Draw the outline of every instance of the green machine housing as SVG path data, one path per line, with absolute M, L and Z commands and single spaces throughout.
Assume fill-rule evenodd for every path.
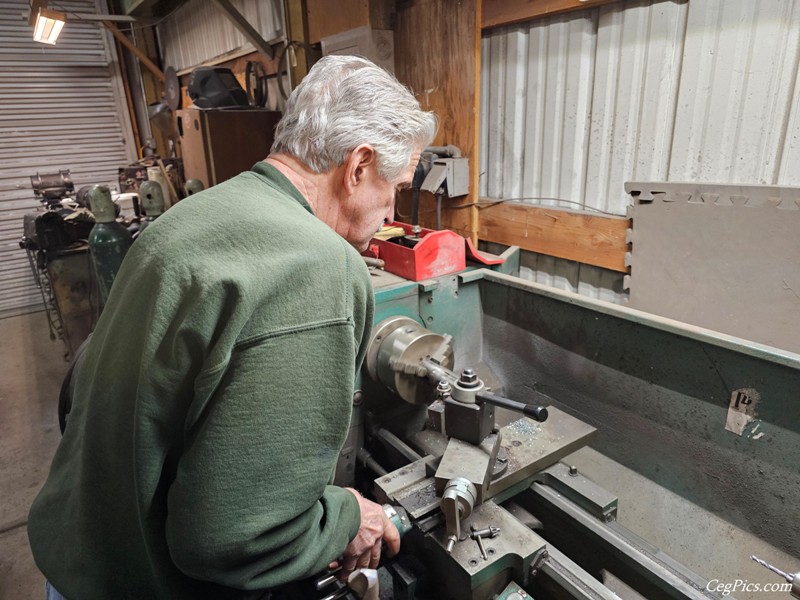
M 416 283 L 379 270 L 373 270 L 376 311 L 372 345 L 380 344 L 381 325 L 403 316 L 412 337 L 434 334 L 450 348 L 431 351 L 454 373 L 471 367 L 490 391 L 526 404 L 546 406 L 551 416 L 543 424 L 497 407 L 494 449 L 449 438 L 442 431 L 440 398 L 430 376 L 409 393 L 408 382 L 426 371 L 431 355 L 420 359 L 420 368 L 389 358 L 386 365 L 407 379 L 395 382 L 376 376 L 374 365 L 365 364 L 354 394 L 351 428 L 337 466 L 335 483 L 358 486 L 379 501 L 404 507 L 414 526 L 404 537 L 402 553 L 383 569 L 381 599 L 445 598 L 482 600 L 492 598 L 731 598 L 712 583 L 759 571 L 749 555 L 764 551 L 775 561 L 800 556 L 800 520 L 796 519 L 800 484 L 800 359 L 798 355 L 518 279 L 519 252 L 512 247 L 496 270 L 473 269 Z M 441 478 L 442 469 L 451 477 L 463 470 L 467 480 L 476 482 L 476 493 L 456 492 L 455 513 L 461 521 L 460 537 L 454 544 Z M 495 538 L 470 539 L 470 528 L 500 528 Z M 487 452 L 488 476 L 473 472 Z M 764 569 L 760 581 L 781 580 Z

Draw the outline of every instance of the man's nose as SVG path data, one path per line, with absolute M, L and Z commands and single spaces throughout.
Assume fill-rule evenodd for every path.
M 395 208 L 396 202 L 396 196 L 393 196 L 391 203 L 387 212 L 384 218 L 384 223 L 388 224 L 394 221 Z

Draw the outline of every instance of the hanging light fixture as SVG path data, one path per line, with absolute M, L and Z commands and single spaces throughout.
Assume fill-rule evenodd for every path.
M 29 18 L 29 24 L 33 26 L 33 40 L 39 42 L 54 45 L 66 21 L 66 13 L 47 8 L 47 0 L 32 0 Z
M 33 26 L 33 41 L 54 45 L 65 24 L 68 15 L 64 12 L 48 8 L 48 0 L 31 0 L 28 19 L 29 25 Z M 70 20 L 99 23 L 103 25 L 117 35 L 118 31 L 112 23 L 116 22 L 123 22 L 128 23 L 135 22 L 135 18 L 130 16 L 103 14 L 77 13 L 70 12 Z

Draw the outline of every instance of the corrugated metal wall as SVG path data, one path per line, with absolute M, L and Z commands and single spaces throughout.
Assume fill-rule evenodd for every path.
M 651 180 L 800 185 L 800 170 L 792 168 L 800 158 L 800 96 L 796 92 L 800 44 L 800 0 L 631 0 L 484 33 L 483 45 L 481 116 L 481 195 L 498 198 L 526 198 L 527 202 L 593 209 L 624 215 L 627 202 L 622 183 L 631 180 Z M 565 261 L 540 257 L 529 275 L 537 281 L 550 278 L 561 287 L 579 290 L 586 277 L 617 289 L 619 276 Z
M 171 66 L 179 72 L 236 51 L 251 52 L 256 50 L 210 0 L 193 0 L 180 8 L 158 27 L 159 40 L 165 65 Z M 284 35 L 282 4 L 279 0 L 232 0 L 232 4 L 262 36 L 266 41 L 276 41 Z
M 17 246 L 23 232 L 23 215 L 40 206 L 31 189 L 30 176 L 37 172 L 46 173 L 70 168 L 77 189 L 86 184 L 116 182 L 118 168 L 134 159 L 130 126 L 116 68 L 116 55 L 104 29 L 93 24 L 68 21 L 55 47 L 32 42 L 32 29 L 21 16 L 28 8 L 28 0 L 4 0 L 0 5 L 0 318 L 43 308 L 41 296 L 35 285 L 25 252 Z M 101 8 L 92 0 L 60 0 L 57 5 L 67 11 L 99 13 Z
M 598 267 L 578 263 L 532 252 L 520 250 L 520 277 L 534 282 L 587 296 L 595 299 L 618 304 L 622 304 L 629 295 L 623 288 L 622 274 Z M 494 254 L 500 255 L 507 247 L 500 244 L 481 242 L 480 248 Z

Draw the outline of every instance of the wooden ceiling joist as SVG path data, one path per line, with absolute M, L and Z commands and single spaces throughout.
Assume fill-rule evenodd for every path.
M 570 11 L 586 9 L 620 0 L 482 0 L 482 14 L 481 25 L 482 29 L 486 29 L 528 21 L 543 17 L 550 16 Z

